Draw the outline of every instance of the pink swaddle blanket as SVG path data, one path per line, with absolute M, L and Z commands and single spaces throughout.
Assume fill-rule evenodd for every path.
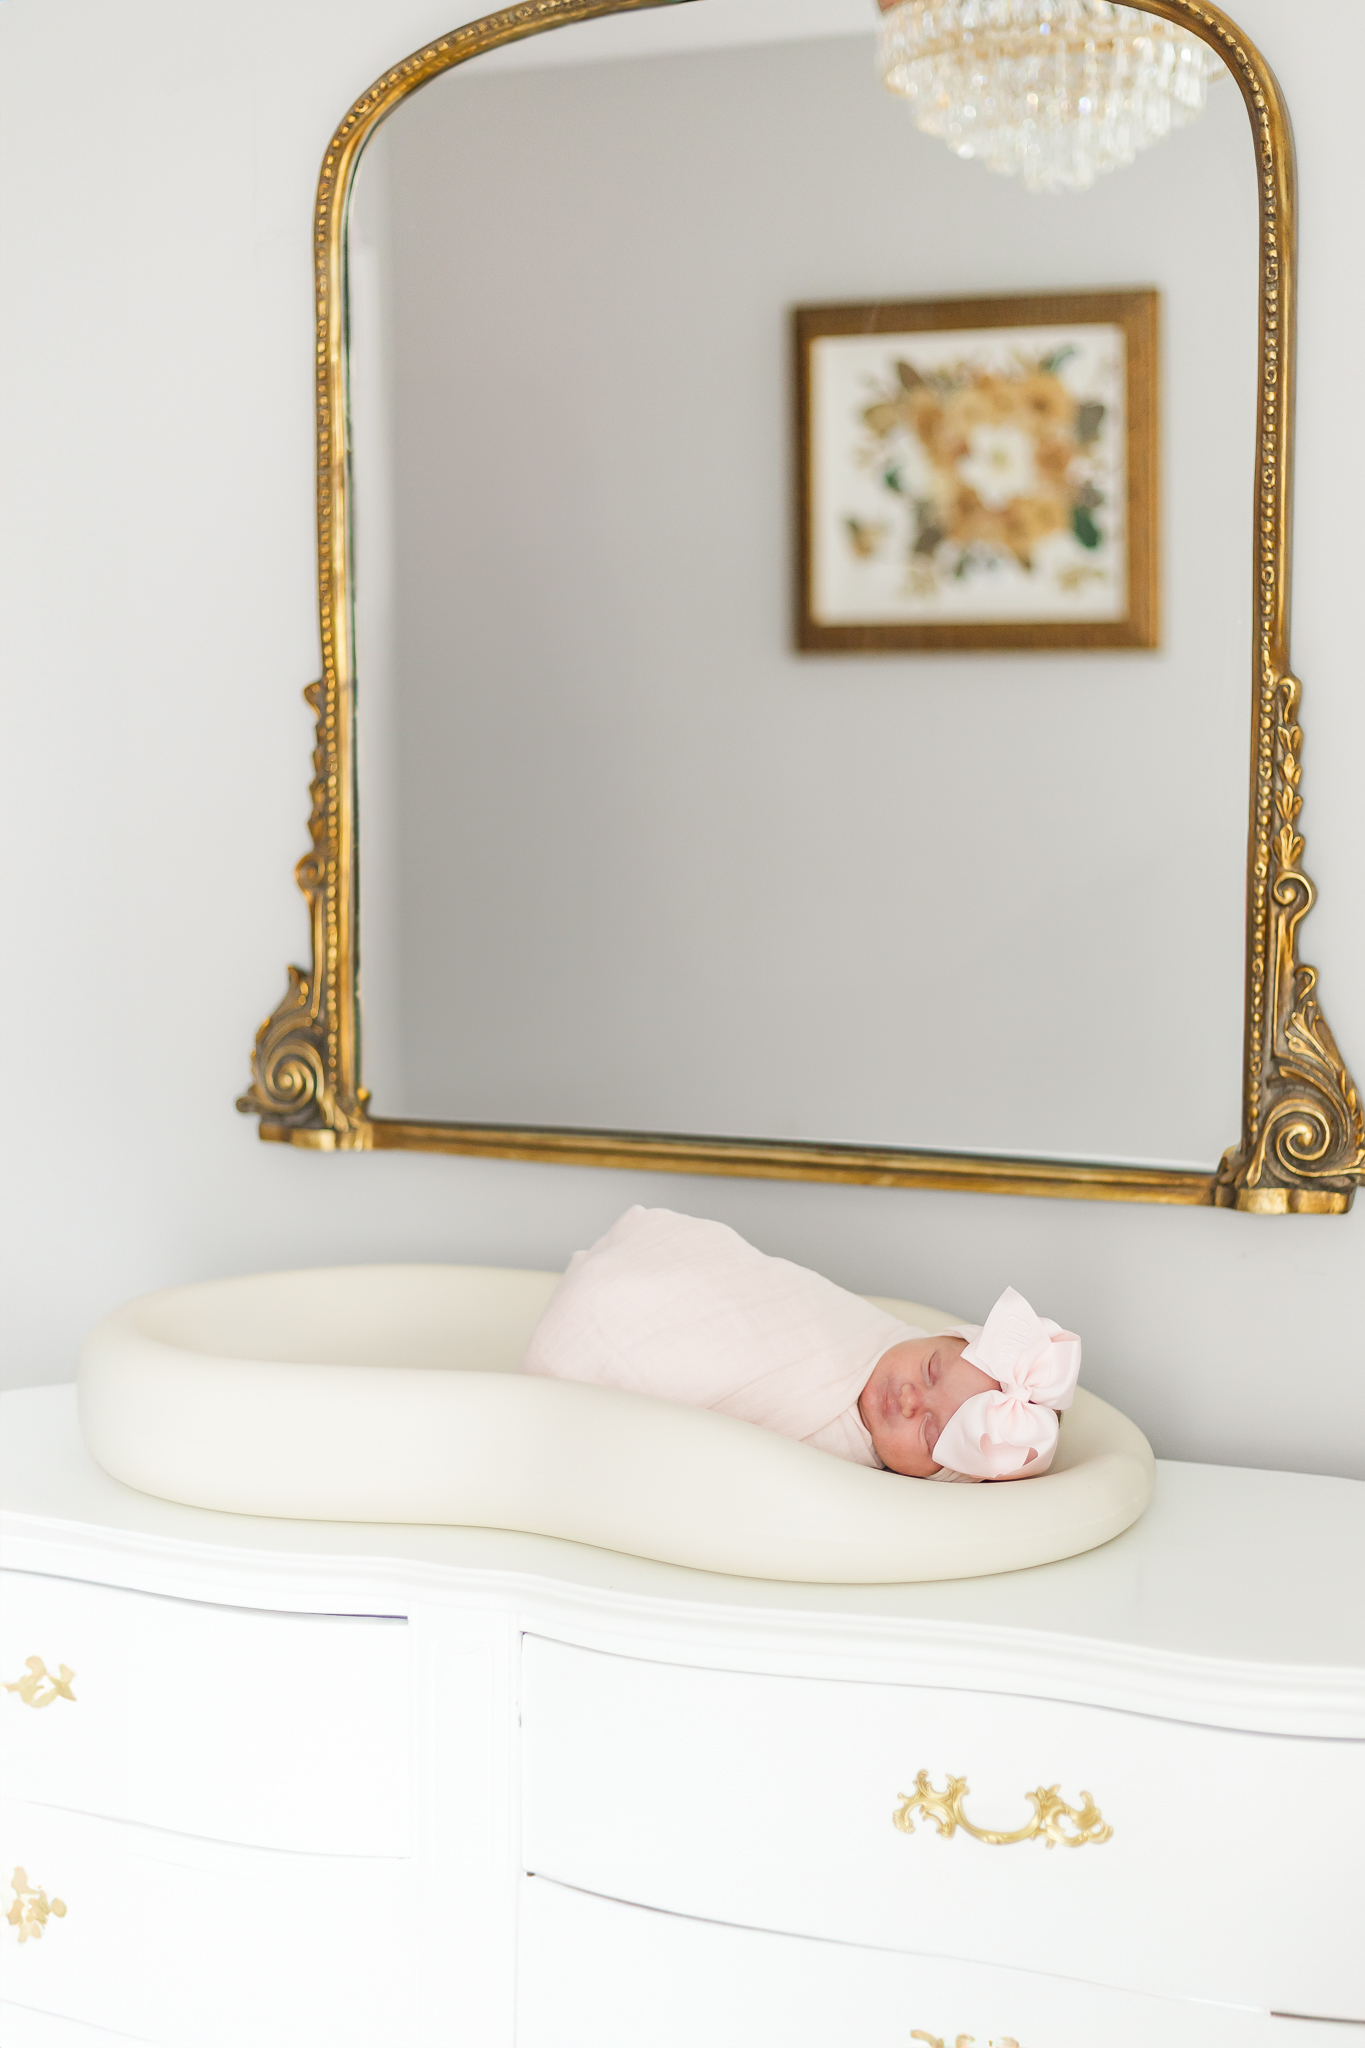
M 865 1466 L 882 1467 L 856 1403 L 880 1357 L 897 1342 L 926 1335 L 800 1265 L 763 1254 L 722 1223 L 634 1206 L 590 1249 L 575 1254 L 531 1340 L 521 1369 L 527 1373 L 604 1385 L 735 1416 Z

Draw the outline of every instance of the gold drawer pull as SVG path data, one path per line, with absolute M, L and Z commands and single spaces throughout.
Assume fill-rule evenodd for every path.
M 15 1896 L 6 1916 L 6 1921 L 17 1929 L 20 1945 L 30 1938 L 40 1939 L 50 1916 L 64 1917 L 68 1909 L 60 1898 L 49 1900 L 43 1887 L 31 1886 L 24 1870 L 16 1866 L 10 1885 Z
M 17 1693 L 23 1704 L 36 1708 L 48 1707 L 59 1697 L 75 1703 L 75 1696 L 70 1688 L 75 1672 L 64 1664 L 60 1664 L 56 1675 L 47 1671 L 43 1659 L 35 1655 L 26 1659 L 27 1675 L 4 1684 L 6 1692 Z
M 1057 1786 L 1036 1789 L 1025 1795 L 1034 1810 L 1033 1818 L 1017 1830 L 1006 1832 L 978 1828 L 964 1815 L 962 1802 L 970 1790 L 966 1779 L 949 1776 L 945 1792 L 935 1791 L 925 1770 L 917 1773 L 915 1793 L 902 1796 L 892 1823 L 906 1834 L 915 1832 L 912 1816 L 917 1811 L 924 1820 L 933 1820 L 941 1837 L 951 1837 L 959 1827 L 974 1838 L 989 1844 L 1008 1844 L 1043 1837 L 1049 1849 L 1058 1844 L 1071 1847 L 1110 1840 L 1113 1831 L 1103 1818 L 1088 1792 L 1082 1791 L 1080 1808 L 1072 1808 L 1061 1799 Z
M 928 2048 L 945 2048 L 944 2038 L 935 2036 L 925 2030 L 916 2029 L 911 2032 L 911 2040 L 928 2044 Z M 974 2048 L 975 2037 L 960 2033 L 955 2037 L 954 2048 Z M 988 2048 L 1019 2048 L 1019 2043 L 1012 2037 L 1000 2037 L 999 2043 L 992 2041 Z

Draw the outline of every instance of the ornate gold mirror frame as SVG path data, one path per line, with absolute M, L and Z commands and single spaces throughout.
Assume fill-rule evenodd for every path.
M 531 0 L 455 30 L 390 69 L 348 110 L 324 154 L 313 225 L 316 319 L 318 576 L 323 676 L 304 693 L 317 715 L 310 850 L 295 872 L 311 909 L 312 967 L 289 967 L 287 995 L 256 1036 L 252 1086 L 237 1106 L 260 1117 L 261 1138 L 321 1149 L 411 1149 L 615 1167 L 1232 1207 L 1265 1213 L 1344 1212 L 1365 1175 L 1365 1112 L 1316 998 L 1317 973 L 1298 959 L 1298 931 L 1317 894 L 1302 863 L 1301 685 L 1289 669 L 1288 643 L 1295 322 L 1296 204 L 1293 142 L 1285 102 L 1267 63 L 1222 10 L 1190 0 L 1141 0 L 1146 10 L 1187 28 L 1215 49 L 1237 79 L 1252 125 L 1260 185 L 1259 462 L 1254 510 L 1254 621 L 1242 1133 L 1214 1173 L 862 1147 L 411 1121 L 371 1116 L 360 1074 L 354 662 L 346 388 L 345 223 L 351 185 L 364 145 L 384 119 L 427 82 L 479 54 L 553 28 L 677 0 Z

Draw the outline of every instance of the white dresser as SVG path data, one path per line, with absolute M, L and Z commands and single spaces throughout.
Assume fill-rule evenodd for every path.
M 69 1387 L 4 1397 L 0 1871 L 2 2048 L 455 2048 L 895 2048 L 967 2038 L 1027 2048 L 1365 2048 L 1365 1484 L 1166 1463 L 1148 1516 L 1101 1551 L 1015 1575 L 917 1587 L 818 1588 L 723 1579 L 539 1538 L 467 1530 L 263 1521 L 179 1508 L 120 1487 L 88 1460 Z

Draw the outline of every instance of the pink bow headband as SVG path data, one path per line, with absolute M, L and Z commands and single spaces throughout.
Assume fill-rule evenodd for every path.
M 958 1325 L 952 1333 L 969 1338 L 962 1357 L 999 1382 L 999 1391 L 986 1390 L 965 1400 L 943 1428 L 934 1447 L 934 1459 L 947 1469 L 981 1480 L 1044 1473 L 1052 1461 L 1059 1437 L 1058 1411 L 1070 1407 L 1076 1388 L 1081 1357 L 1081 1339 L 1049 1319 L 1040 1317 L 1017 1291 L 1007 1286 L 982 1326 Z

